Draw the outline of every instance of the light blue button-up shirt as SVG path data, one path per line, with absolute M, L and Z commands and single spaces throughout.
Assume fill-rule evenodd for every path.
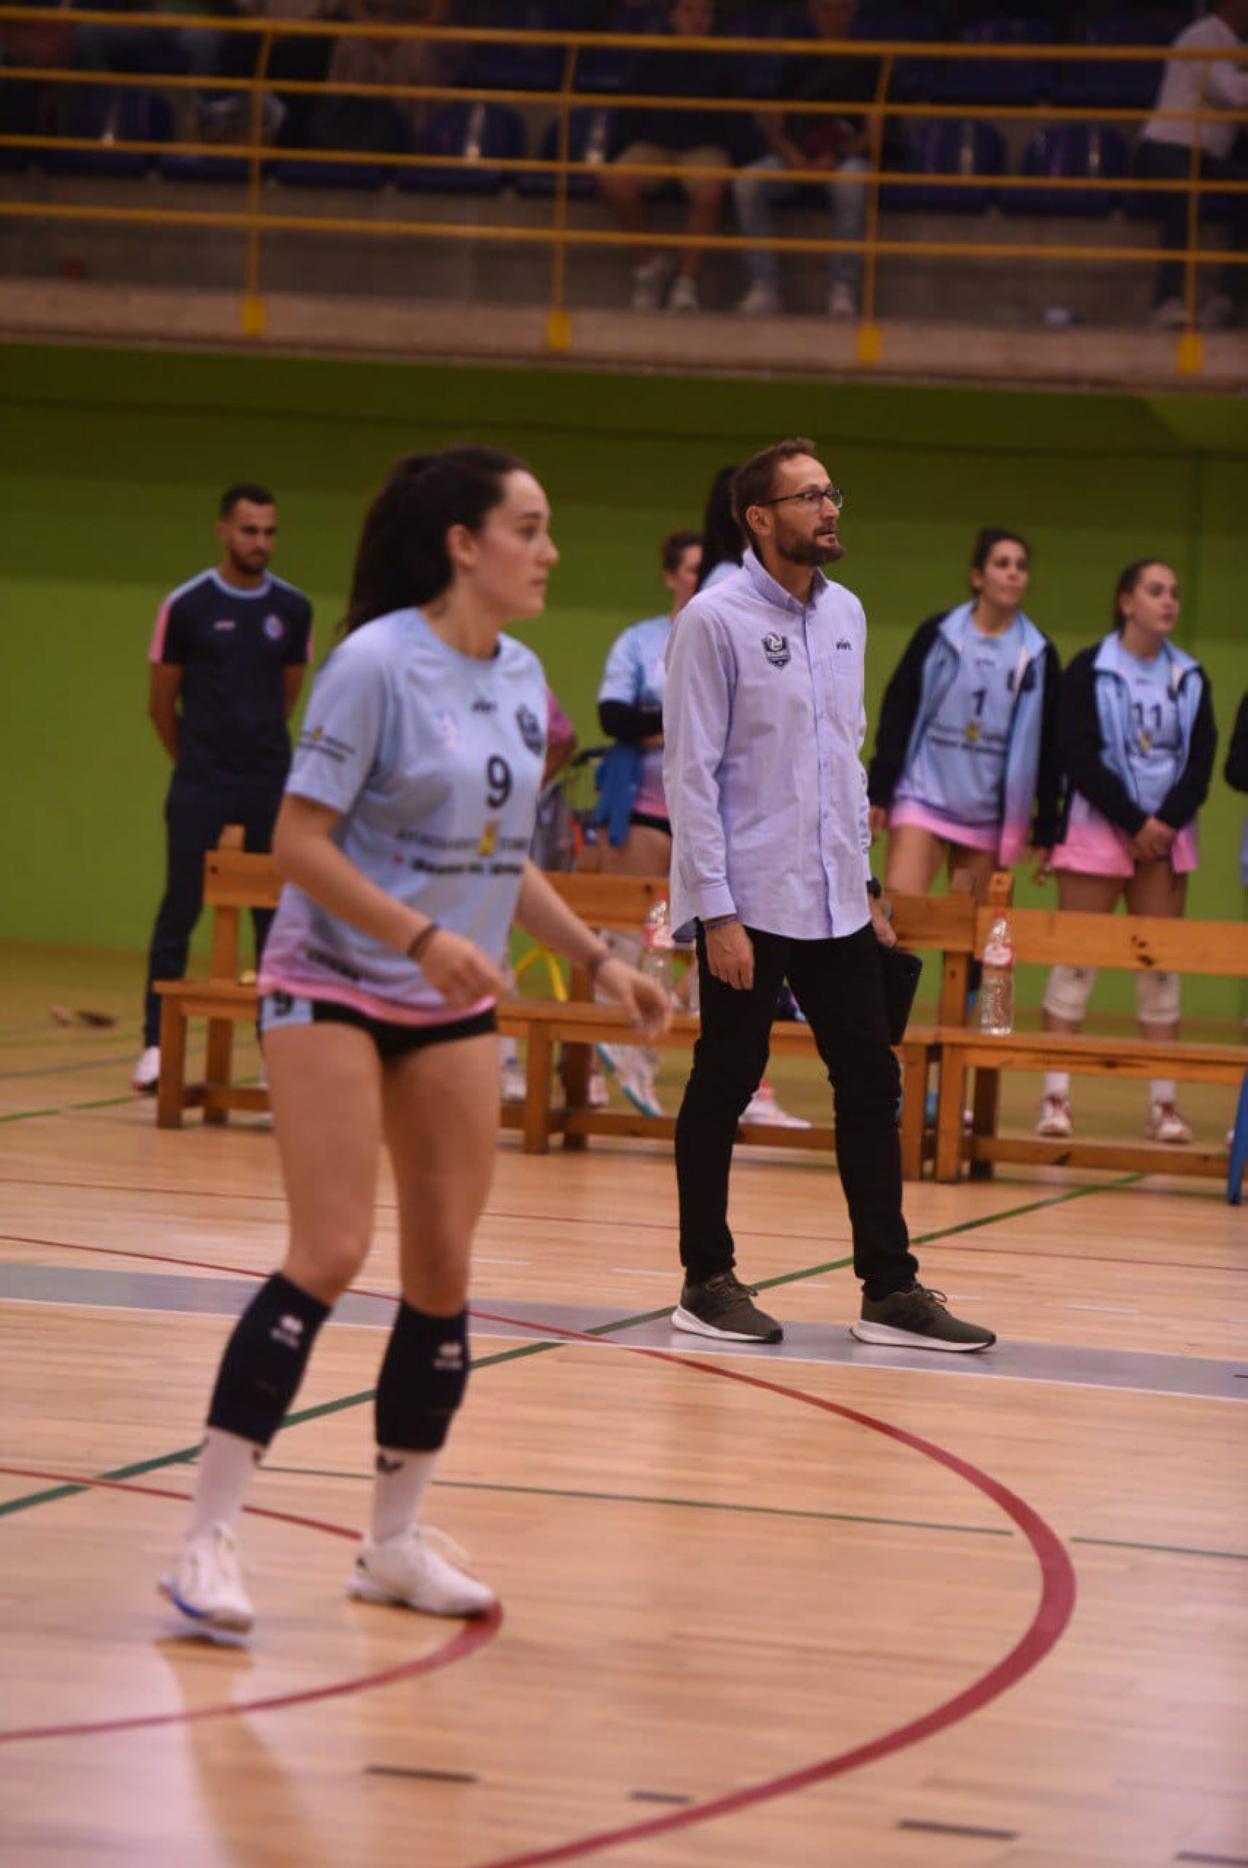
M 866 729 L 864 686 L 866 619 L 857 597 L 816 570 L 808 605 L 796 601 L 747 550 L 741 568 L 698 593 L 680 614 L 670 640 L 664 707 L 664 780 L 673 829 L 672 925 L 736 914 L 744 925 L 802 941 L 847 936 L 867 924 L 868 827 L 865 773 L 859 757 Z

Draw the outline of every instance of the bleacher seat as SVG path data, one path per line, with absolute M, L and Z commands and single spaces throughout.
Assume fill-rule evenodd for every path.
M 612 113 L 608 107 L 582 106 L 570 111 L 568 148 L 569 160 L 604 164 L 610 144 Z M 556 178 L 552 172 L 520 172 L 516 180 L 517 192 L 529 196 L 550 196 L 555 192 Z M 541 136 L 537 152 L 539 159 L 553 161 L 558 155 L 559 122 L 553 119 Z M 594 193 L 594 179 L 588 172 L 569 175 L 567 191 L 570 198 L 586 198 Z
M 521 158 L 528 152 L 524 122 L 518 111 L 506 105 L 459 101 L 440 106 L 433 114 L 420 140 L 420 153 L 461 159 L 465 166 L 410 169 L 401 169 L 396 177 L 400 189 L 419 192 L 442 191 L 479 194 L 497 193 L 506 185 L 515 185 L 516 175 L 491 166 L 492 160 Z
M 957 185 L 933 180 L 886 184 L 881 191 L 882 205 L 899 210 L 978 213 L 993 205 L 997 194 L 989 180 L 1006 172 L 1006 149 L 1001 132 L 991 123 L 949 118 L 920 122 L 913 132 L 910 154 L 904 166 L 917 176 L 956 174 L 986 178 L 982 186 Z
M 149 152 L 120 150 L 112 146 L 118 140 L 169 143 L 172 133 L 172 118 L 168 101 L 157 92 L 135 88 L 115 89 L 87 86 L 74 96 L 61 130 L 68 136 L 93 139 L 95 147 L 88 149 L 51 149 L 38 152 L 37 163 L 49 173 L 141 177 L 153 166 L 154 156 Z
M 1126 138 L 1113 127 L 1070 121 L 1050 126 L 1035 133 L 1026 145 L 1019 171 L 1021 175 L 1109 182 L 1120 181 L 1130 170 Z M 1007 211 L 1077 216 L 1105 216 L 1114 210 L 1121 202 L 1122 190 L 1108 185 L 1083 189 L 1041 187 L 1001 189 L 1001 207 Z

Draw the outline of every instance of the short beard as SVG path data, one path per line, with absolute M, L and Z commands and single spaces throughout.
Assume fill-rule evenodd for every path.
M 783 544 L 777 540 L 775 547 L 778 556 L 789 563 L 817 568 L 825 563 L 836 562 L 846 554 L 846 546 L 838 539 L 830 543 L 812 542 L 808 544 L 804 542 L 791 546 Z
M 255 565 L 250 562 L 250 556 L 244 557 L 231 549 L 229 553 L 235 573 L 247 576 L 259 575 L 267 569 L 268 557 L 263 556 L 259 565 Z

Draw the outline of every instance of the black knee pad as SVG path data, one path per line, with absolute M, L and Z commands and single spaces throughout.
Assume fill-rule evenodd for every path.
M 208 1425 L 266 1447 L 277 1431 L 299 1387 L 316 1335 L 330 1308 L 277 1273 L 262 1286 L 236 1325 L 223 1356 L 208 1415 Z
M 401 1302 L 380 1373 L 375 1402 L 376 1435 L 378 1446 L 413 1451 L 435 1451 L 444 1444 L 454 1414 L 462 1402 L 470 1370 L 466 1310 L 450 1318 L 433 1317 Z

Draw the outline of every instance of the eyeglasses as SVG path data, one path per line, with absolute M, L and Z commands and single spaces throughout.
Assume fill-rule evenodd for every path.
M 839 510 L 843 509 L 846 496 L 844 490 L 838 486 L 830 484 L 818 489 L 811 488 L 756 502 L 758 505 L 768 506 L 790 501 L 800 503 L 808 510 L 827 502 Z

